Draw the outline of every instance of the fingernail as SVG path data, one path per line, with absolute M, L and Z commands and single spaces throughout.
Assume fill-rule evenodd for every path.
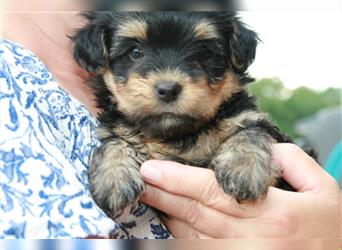
M 156 183 L 160 181 L 161 177 L 161 172 L 157 167 L 145 164 L 144 163 L 141 167 L 141 168 L 140 172 L 146 181 L 152 183 Z

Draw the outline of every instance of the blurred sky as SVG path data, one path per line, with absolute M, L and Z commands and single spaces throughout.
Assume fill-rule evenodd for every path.
M 249 71 L 253 77 L 259 78 L 268 77 L 279 77 L 287 87 L 292 89 L 303 85 L 317 89 L 324 89 L 331 86 L 338 87 L 342 87 L 342 12 L 338 7 L 336 11 L 329 10 L 319 11 L 315 10 L 307 11 L 298 10 L 294 11 L 266 10 L 258 10 L 238 12 L 243 21 L 255 30 L 259 35 L 262 41 L 258 46 L 256 58 Z

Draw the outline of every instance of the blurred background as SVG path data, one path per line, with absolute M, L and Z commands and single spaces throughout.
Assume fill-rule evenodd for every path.
M 256 59 L 248 71 L 257 80 L 249 86 L 250 93 L 257 96 L 260 109 L 269 114 L 273 121 L 286 133 L 295 139 L 296 143 L 301 146 L 314 148 L 318 155 L 319 162 L 341 185 L 342 157 L 342 111 L 341 107 L 342 93 L 342 77 L 341 73 L 342 65 L 342 51 L 341 47 L 342 41 L 342 17 L 341 12 L 334 10 L 317 11 L 313 10 L 282 11 L 278 9 L 271 11 L 260 10 L 240 11 L 239 15 L 244 22 L 258 33 L 261 41 L 258 46 Z

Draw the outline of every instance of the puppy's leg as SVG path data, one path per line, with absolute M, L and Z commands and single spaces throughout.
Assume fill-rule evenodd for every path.
M 146 156 L 140 153 L 133 147 L 125 141 L 117 138 L 104 140 L 100 147 L 94 152 L 90 161 L 90 168 L 88 173 L 89 179 L 90 190 L 97 204 L 105 211 L 108 216 L 113 217 L 119 216 L 126 205 L 135 203 L 139 195 L 144 189 L 144 183 L 140 174 L 139 169 L 142 163 L 146 160 Z
M 276 180 L 280 175 L 279 169 L 271 163 L 271 144 L 273 139 L 266 133 L 257 128 L 251 128 L 249 129 L 243 130 L 232 136 L 222 144 L 212 161 L 212 167 L 214 168 L 218 182 L 221 184 L 225 192 L 233 196 L 239 201 L 249 200 L 252 201 L 256 200 L 262 197 L 267 193 L 268 187 L 275 184 Z

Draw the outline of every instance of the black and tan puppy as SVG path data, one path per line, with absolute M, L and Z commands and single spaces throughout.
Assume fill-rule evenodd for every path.
M 149 159 L 172 160 L 199 167 L 209 167 L 214 170 L 218 181 L 222 186 L 225 192 L 233 196 L 239 201 L 253 201 L 263 197 L 271 184 L 285 188 L 286 184 L 280 177 L 280 170 L 271 163 L 271 144 L 275 142 L 291 142 L 280 130 L 268 120 L 266 115 L 258 111 L 255 102 L 255 98 L 248 95 L 243 87 L 251 80 L 245 72 L 254 59 L 258 39 L 256 33 L 244 26 L 231 12 L 89 12 L 84 14 L 89 23 L 74 35 L 74 57 L 81 66 L 96 76 L 90 83 L 96 94 L 98 105 L 103 111 L 99 117 L 100 125 L 97 131 L 102 143 L 90 160 L 89 179 L 92 195 L 100 207 L 110 216 L 116 216 L 126 205 L 134 203 L 144 189 L 144 183 L 139 172 L 140 164 Z

